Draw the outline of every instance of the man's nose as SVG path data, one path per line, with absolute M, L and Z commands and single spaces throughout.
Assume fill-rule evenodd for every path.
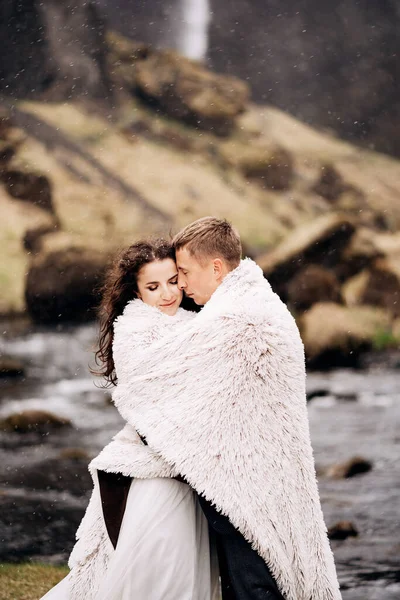
M 178 273 L 178 286 L 181 291 L 187 287 L 187 284 L 184 276 L 180 273 Z

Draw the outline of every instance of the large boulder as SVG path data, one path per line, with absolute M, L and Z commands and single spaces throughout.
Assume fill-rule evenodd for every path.
M 305 224 L 295 229 L 272 251 L 257 258 L 258 263 L 271 284 L 274 290 L 286 299 L 286 285 L 299 269 L 311 264 L 317 264 L 330 269 L 339 262 L 343 250 L 347 245 L 355 229 L 354 225 L 347 219 L 335 214 L 328 214 Z
M 334 273 L 327 269 L 318 265 L 309 265 L 300 270 L 291 280 L 287 287 L 287 299 L 288 303 L 293 310 L 297 312 L 306 310 L 316 303 L 321 302 L 332 302 L 341 303 L 341 296 L 340 285 Z
M 219 75 L 206 70 L 201 64 L 183 57 L 171 51 L 154 51 L 144 60 L 138 61 L 135 68 L 135 79 L 138 92 L 141 96 L 171 117 L 182 120 L 201 129 L 210 130 L 219 135 L 226 135 L 231 132 L 235 124 L 235 119 L 244 109 L 249 98 L 249 87 L 245 82 L 230 76 Z
M 56 323 L 68 321 L 84 321 L 89 318 L 93 318 L 98 299 L 96 291 L 102 279 L 108 257 L 105 253 L 95 249 L 80 247 L 68 247 L 40 254 L 34 257 L 27 274 L 25 294 L 27 308 L 32 319 L 38 323 Z
M 332 303 L 317 303 L 300 318 L 298 322 L 305 348 L 307 359 L 311 366 L 328 368 L 340 365 L 356 365 L 360 354 L 372 348 L 375 340 L 382 332 L 391 330 L 391 319 L 387 311 L 379 308 L 364 306 L 351 308 Z

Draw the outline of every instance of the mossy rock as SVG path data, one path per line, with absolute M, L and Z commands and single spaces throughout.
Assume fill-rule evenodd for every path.
M 314 305 L 303 315 L 298 319 L 298 323 L 304 344 L 308 362 L 312 367 L 329 368 L 337 366 L 347 366 L 356 365 L 361 354 L 373 348 L 376 335 L 381 331 L 391 329 L 391 320 L 390 313 L 382 309 L 368 306 L 347 307 L 332 303 L 319 303 Z
M 249 98 L 250 91 L 246 83 L 234 77 L 214 73 L 206 69 L 199 63 L 183 57 L 172 51 L 154 51 L 144 60 L 137 62 L 135 68 L 135 79 L 138 92 L 144 98 L 157 106 L 168 115 L 201 129 L 210 130 L 219 135 L 228 135 L 234 128 L 236 116 L 243 112 Z
M 26 410 L 11 415 L 1 420 L 0 421 L 0 430 L 11 432 L 23 433 L 35 432 L 44 433 L 52 430 L 67 427 L 71 427 L 72 423 L 69 419 L 55 415 L 49 412 L 40 410 Z

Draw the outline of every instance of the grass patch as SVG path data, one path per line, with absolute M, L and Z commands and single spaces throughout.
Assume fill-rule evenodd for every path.
M 0 600 L 39 600 L 46 592 L 60 581 L 70 570 L 66 567 L 57 567 L 37 563 L 21 564 L 3 564 L 0 564 Z
M 376 332 L 376 333 L 372 341 L 373 349 L 379 351 L 390 349 L 399 348 L 400 343 L 400 339 L 389 330 L 381 329 Z

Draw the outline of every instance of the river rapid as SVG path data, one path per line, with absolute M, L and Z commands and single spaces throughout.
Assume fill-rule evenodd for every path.
M 91 482 L 87 472 L 87 463 L 124 424 L 111 403 L 109 391 L 97 388 L 87 366 L 94 363 L 92 349 L 96 332 L 94 324 L 56 329 L 24 329 L 16 331 L 3 323 L 0 353 L 21 359 L 25 365 L 24 378 L 0 380 L 0 419 L 22 410 L 31 409 L 45 410 L 70 419 L 73 426 L 44 433 L 21 433 L 0 431 L 0 560 L 38 560 L 50 562 L 65 562 L 74 542 L 74 535 L 90 495 Z M 308 374 L 309 414 L 311 435 L 319 480 L 320 496 L 328 528 L 340 521 L 351 521 L 358 532 L 357 536 L 332 542 L 344 600 L 398 600 L 400 595 L 400 371 L 382 365 L 361 371 L 343 370 Z M 346 479 L 333 479 L 324 475 L 326 468 L 358 455 L 372 462 L 371 471 Z

